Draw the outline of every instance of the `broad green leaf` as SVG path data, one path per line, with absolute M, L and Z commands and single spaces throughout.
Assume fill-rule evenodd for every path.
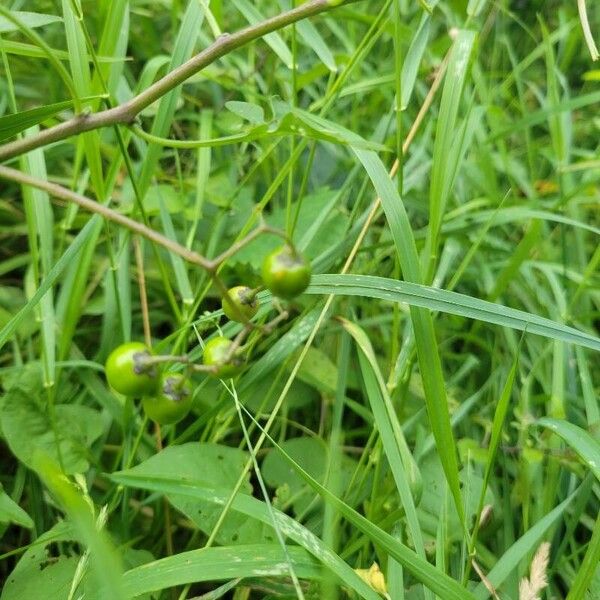
M 310 507 L 315 508 L 314 494 L 301 478 L 292 470 L 276 451 L 270 451 L 265 458 L 261 467 L 261 472 L 265 482 L 270 486 L 284 492 L 286 497 L 292 500 L 294 512 L 297 516 L 304 515 L 306 510 Z M 301 437 L 297 438 L 289 438 L 281 444 L 285 451 L 309 472 L 317 481 L 324 482 L 328 470 L 329 456 L 326 446 L 323 441 L 315 437 Z M 343 456 L 338 467 L 338 473 L 340 489 L 347 495 L 352 497 L 354 505 L 367 497 L 370 492 L 371 479 L 367 477 L 359 489 L 348 489 L 357 465 L 356 461 L 348 457 Z M 317 506 L 322 507 L 320 502 Z
M 386 551 L 400 563 L 419 581 L 425 585 L 443 600 L 475 600 L 475 596 L 469 591 L 447 575 L 437 569 L 395 538 L 354 510 L 314 479 L 292 459 L 250 414 L 246 413 L 253 421 L 256 427 L 262 431 L 273 446 L 277 449 L 288 464 L 320 495 L 329 503 L 355 527 L 367 535 L 373 542 Z
M 79 559 L 77 556 L 64 556 L 54 557 L 50 556 L 46 547 L 39 545 L 27 550 L 7 579 L 6 583 L 2 590 L 1 600 L 67 600 Z
M 102 434 L 103 426 L 100 413 L 85 406 L 59 404 L 55 406 L 54 428 L 44 394 L 38 378 L 29 371 L 22 375 L 31 381 L 18 382 L 5 393 L 0 411 L 0 421 L 5 439 L 14 455 L 28 467 L 33 468 L 35 453 L 41 450 L 58 460 L 58 445 L 63 466 L 66 473 L 83 473 L 89 469 L 88 457 L 89 447 Z M 31 379 L 37 379 L 37 384 L 32 384 Z
M 533 314 L 446 290 L 373 276 L 335 274 L 337 275 L 314 275 L 306 292 L 310 294 L 329 294 L 370 297 L 397 303 L 403 303 L 466 317 L 543 336 L 548 338 L 572 343 L 600 351 L 600 339 L 589 334 Z
M 233 101 L 229 101 L 225 103 L 227 109 L 253 124 L 258 125 L 265 122 L 265 116 L 264 111 L 261 106 L 247 102 Z
M 343 582 L 363 598 L 370 600 L 379 600 L 379 596 L 359 577 L 351 567 L 325 546 L 321 540 L 301 524 L 274 508 L 271 512 L 266 504 L 245 494 L 237 494 L 231 503 L 230 510 L 270 526 L 272 522 L 271 514 L 275 515 L 278 527 L 284 536 L 296 542 L 316 558 Z M 173 496 L 184 496 L 201 503 L 207 502 L 221 507 L 228 503 L 231 492 L 209 487 L 202 482 L 191 478 L 180 479 L 169 476 L 152 475 L 148 472 L 139 475 L 136 468 L 116 473 L 110 476 L 114 481 L 127 486 L 156 491 Z M 466 596 L 463 600 L 472 600 L 472 596 Z
M 193 480 L 205 487 L 214 487 L 231 492 L 234 487 L 248 459 L 247 454 L 240 449 L 209 443 L 190 443 L 167 448 L 131 470 L 138 476 L 169 478 L 173 476 L 173 465 L 177 465 L 177 475 L 184 481 Z M 266 531 L 262 523 L 233 514 L 228 516 L 216 537 L 217 543 L 229 545 L 257 542 L 269 535 L 275 540 L 273 531 Z M 169 501 L 180 511 L 193 521 L 198 528 L 207 534 L 211 533 L 221 513 L 221 509 L 213 503 L 191 499 L 185 495 L 167 494 Z M 253 491 L 247 477 L 239 493 L 246 495 Z

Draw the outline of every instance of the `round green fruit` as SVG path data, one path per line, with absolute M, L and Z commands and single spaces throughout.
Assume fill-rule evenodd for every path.
M 242 322 L 240 315 L 242 315 L 248 320 L 252 319 L 258 311 L 259 305 L 253 290 L 246 286 L 237 286 L 227 290 L 231 300 L 230 302 L 225 296 L 222 301 L 222 308 L 225 314 L 230 320 L 235 321 Z
M 232 377 L 240 371 L 242 366 L 242 362 L 239 357 L 234 356 L 230 358 L 228 362 L 225 362 L 230 352 L 233 342 L 225 337 L 219 336 L 208 341 L 205 346 L 203 356 L 203 364 L 207 366 L 216 367 L 212 374 L 220 378 Z
M 152 394 L 156 391 L 158 383 L 158 373 L 155 365 L 149 365 L 143 361 L 151 356 L 151 352 L 145 344 L 138 342 L 131 342 L 120 345 L 111 352 L 105 364 L 105 371 L 108 382 L 113 389 L 124 395 L 134 397 L 140 397 L 148 394 Z
M 291 299 L 301 294 L 308 287 L 311 277 L 311 267 L 304 257 L 291 247 L 286 245 L 275 250 L 264 259 L 262 267 L 262 277 L 264 284 L 274 295 L 284 299 Z
M 166 372 L 161 375 L 157 395 L 143 397 L 142 404 L 145 412 L 149 418 L 161 424 L 173 424 L 178 422 L 184 418 L 190 412 L 192 401 L 192 388 L 189 380 L 180 373 Z

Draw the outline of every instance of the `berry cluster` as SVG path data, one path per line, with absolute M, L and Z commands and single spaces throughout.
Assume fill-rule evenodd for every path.
M 108 382 L 114 390 L 126 396 L 142 399 L 142 405 L 148 417 L 161 424 L 174 424 L 184 418 L 191 409 L 193 390 L 189 378 L 178 372 L 167 370 L 161 372 L 160 365 L 170 360 L 188 362 L 186 357 L 155 356 L 147 346 L 140 342 L 129 342 L 116 347 L 106 360 L 105 369 Z M 304 292 L 310 283 L 311 273 L 310 265 L 298 251 L 289 245 L 284 245 L 271 253 L 263 260 L 262 277 L 264 285 L 273 295 L 286 300 L 291 299 Z M 239 353 L 239 340 L 232 341 L 225 337 L 219 336 L 208 341 L 204 348 L 202 364 L 194 367 L 218 378 L 231 377 L 239 373 L 243 365 L 243 360 Z M 256 296 L 259 290 L 240 285 L 228 289 L 222 300 L 222 308 L 225 315 L 231 320 L 247 324 L 257 314 L 259 306 Z

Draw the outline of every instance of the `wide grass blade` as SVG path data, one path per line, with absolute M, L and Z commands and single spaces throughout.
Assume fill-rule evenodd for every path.
M 493 568 L 487 575 L 487 579 L 495 588 L 499 588 L 506 579 L 527 555 L 535 549 L 544 535 L 551 527 L 563 514 L 574 498 L 576 494 L 573 494 L 557 506 L 530 529 L 509 548 L 496 563 Z M 484 600 L 488 598 L 490 594 L 482 582 L 475 591 L 476 597 L 480 600 Z
M 373 276 L 334 274 L 330 275 L 314 275 L 306 294 L 329 294 L 370 297 L 397 303 L 404 303 L 479 320 L 485 322 L 532 333 L 552 339 L 577 344 L 600 352 L 600 339 L 594 336 L 570 327 L 536 315 L 454 292 L 411 283 Z
M 6 343 L 16 330 L 31 313 L 44 296 L 51 288 L 69 265 L 74 261 L 83 247 L 94 233 L 96 227 L 102 220 L 99 216 L 94 216 L 81 230 L 62 257 L 57 261 L 40 284 L 34 295 L 30 299 L 25 306 L 20 309 L 0 331 L 0 348 Z
M 590 469 L 597 479 L 600 481 L 600 443 L 593 438 L 587 431 L 567 421 L 558 419 L 548 418 L 542 418 L 537 421 L 537 424 L 551 430 L 562 438 L 577 454 Z
M 98 530 L 95 517 L 88 501 L 83 495 L 78 487 L 68 479 L 50 458 L 40 452 L 36 455 L 34 465 L 37 473 L 67 514 L 74 526 L 80 541 L 90 550 L 95 581 L 101 600 L 125 600 L 129 597 L 124 592 L 122 581 L 122 570 L 117 552 L 104 532 Z
M 384 451 L 390 467 L 406 517 L 410 534 L 417 553 L 425 561 L 426 557 L 423 537 L 416 509 L 414 496 L 419 499 L 421 494 L 422 482 L 420 473 L 406 441 L 390 398 L 372 346 L 365 332 L 355 324 L 343 319 L 342 324 L 344 328 L 353 338 L 359 350 L 359 361 L 367 395 L 383 445 Z M 433 597 L 428 589 L 426 595 Z
M 180 553 L 176 555 L 151 562 L 127 571 L 123 577 L 123 586 L 126 594 L 131 597 L 150 592 L 154 592 L 185 584 L 237 578 L 261 577 L 285 577 L 289 575 L 289 568 L 280 546 L 275 544 L 255 544 L 204 548 Z M 290 546 L 287 551 L 296 573 L 300 579 L 320 579 L 321 569 L 313 557 L 303 548 L 296 546 Z
M 292 539 L 320 561 L 358 594 L 368 600 L 378 600 L 379 596 L 356 574 L 354 570 L 323 544 L 319 538 L 299 523 L 283 513 L 275 509 L 271 512 L 265 503 L 245 494 L 237 494 L 233 500 L 230 510 L 260 521 L 271 526 L 273 514 L 283 535 Z M 138 474 L 133 469 L 112 474 L 111 479 L 126 486 L 200 499 L 224 507 L 230 500 L 230 490 L 220 490 L 207 488 L 203 482 L 156 476 L 151 476 L 146 473 Z M 289 572 L 287 563 L 285 572 Z
M 583 560 L 580 565 L 574 580 L 569 590 L 566 600 L 578 600 L 585 597 L 585 594 L 600 565 L 600 514 L 598 514 L 590 542 Z
M 55 15 L 51 15 L 34 12 L 20 11 L 12 11 L 12 15 L 28 28 L 35 28 L 42 27 L 46 25 L 62 21 L 60 17 Z M 0 16 L 0 33 L 4 33 L 18 31 L 19 27 L 12 21 L 4 17 Z
M 429 421 L 438 449 L 442 449 L 440 457 L 449 488 L 453 498 L 459 518 L 466 532 L 465 513 L 461 496 L 456 445 L 452 431 L 442 368 L 432 318 L 429 311 L 412 306 L 411 312 L 418 357 L 425 393 Z M 394 184 L 379 157 L 375 153 L 353 147 L 354 152 L 362 164 L 373 184 L 381 201 L 396 247 L 398 259 L 405 279 L 418 285 L 423 280 L 413 232 L 403 203 Z
M 64 101 L 34 108 L 14 114 L 10 114 L 0 117 L 0 141 L 7 139 L 62 112 L 73 107 L 73 101 Z M 91 97 L 81 98 L 80 102 L 85 103 L 98 98 L 96 95 Z
M 262 431 L 288 464 L 298 473 L 301 478 L 359 530 L 366 534 L 371 540 L 381 548 L 385 550 L 419 581 L 433 592 L 438 595 L 441 600 L 475 600 L 475 596 L 470 591 L 423 559 L 412 550 L 361 515 L 320 484 L 285 452 L 281 447 L 262 427 L 257 421 L 253 419 L 256 426 Z

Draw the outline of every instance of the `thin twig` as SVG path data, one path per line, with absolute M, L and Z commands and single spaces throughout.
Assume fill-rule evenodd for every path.
M 287 240 L 286 234 L 282 231 L 264 224 L 260 226 L 230 248 L 214 259 L 209 259 L 169 238 L 147 226 L 87 197 L 56 184 L 33 177 L 18 170 L 0 165 L 0 178 L 31 186 L 45 191 L 53 197 L 73 203 L 90 212 L 98 214 L 108 221 L 112 221 L 182 257 L 187 262 L 198 265 L 210 273 L 220 291 L 225 296 L 227 291 L 222 284 L 217 283 L 216 271 L 224 261 L 247 245 L 262 233 L 271 233 Z M 232 302 L 231 298 L 227 295 L 228 300 Z
M 209 46 L 150 86 L 132 99 L 113 108 L 91 114 L 80 114 L 67 121 L 33 135 L 0 146 L 0 162 L 4 161 L 35 149 L 70 137 L 74 135 L 112 125 L 132 123 L 140 112 L 157 100 L 220 58 L 240 47 L 267 34 L 283 28 L 298 21 L 332 9 L 339 5 L 348 4 L 358 0 L 344 0 L 340 3 L 329 0 L 311 0 L 303 5 L 242 29 L 232 34 L 224 33 Z
M 82 195 L 50 182 L 38 179 L 14 169 L 0 165 L 0 178 L 14 181 L 46 191 L 52 196 L 73 203 L 90 212 L 98 214 L 107 220 L 114 222 L 171 251 L 191 263 L 196 264 L 209 271 L 215 268 L 213 262 L 146 226 L 124 215 Z

